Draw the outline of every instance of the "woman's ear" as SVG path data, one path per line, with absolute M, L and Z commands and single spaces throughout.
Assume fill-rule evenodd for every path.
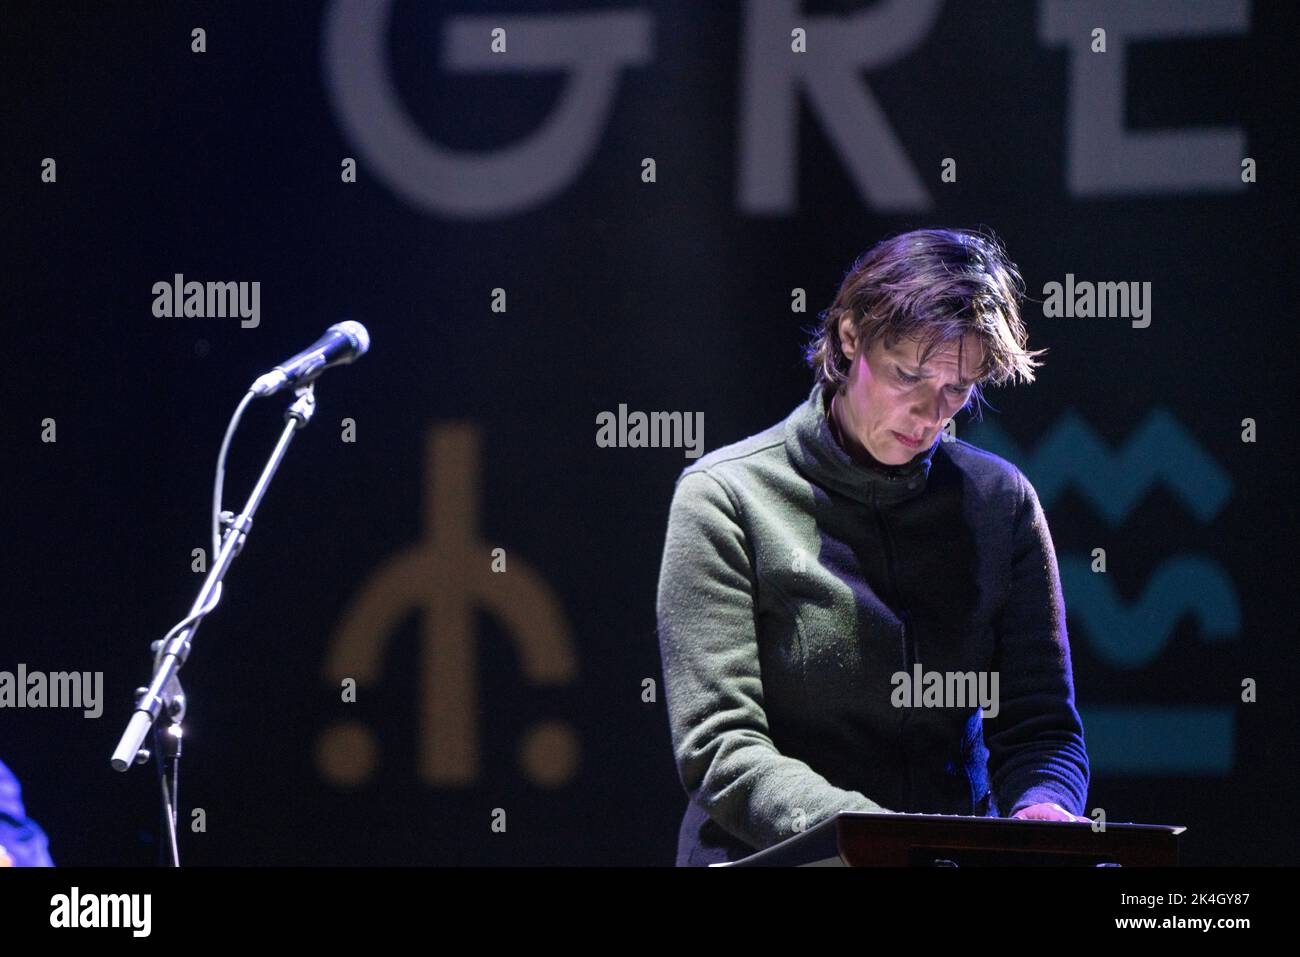
M 840 319 L 838 329 L 840 340 L 841 350 L 847 360 L 851 363 L 855 357 L 857 346 L 857 331 L 854 324 L 852 310 L 846 310 Z

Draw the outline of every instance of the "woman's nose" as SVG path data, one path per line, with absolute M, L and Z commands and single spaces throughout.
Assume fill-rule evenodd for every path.
M 933 428 L 941 423 L 944 419 L 943 399 L 936 395 L 923 402 L 920 410 L 913 410 L 919 420 L 923 422 L 927 429 Z

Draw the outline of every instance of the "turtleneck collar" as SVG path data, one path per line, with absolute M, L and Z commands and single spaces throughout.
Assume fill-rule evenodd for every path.
M 859 501 L 895 502 L 914 497 L 924 491 L 935 452 L 941 439 L 941 434 L 936 436 L 929 447 L 920 451 L 909 461 L 900 465 L 877 464 L 863 465 L 852 459 L 840 446 L 831 431 L 828 415 L 830 396 L 819 381 L 813 387 L 806 401 L 796 408 L 785 421 L 784 443 L 792 462 L 805 475 L 819 484 Z

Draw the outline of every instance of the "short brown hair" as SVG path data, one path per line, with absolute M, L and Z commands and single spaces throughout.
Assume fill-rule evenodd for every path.
M 847 379 L 849 363 L 840 346 L 839 323 L 846 313 L 853 315 L 860 350 L 865 354 L 880 337 L 888 349 L 901 339 L 916 339 L 923 343 L 920 362 L 925 363 L 941 345 L 972 334 L 984 345 L 984 360 L 973 376 L 976 384 L 968 401 L 978 411 L 984 384 L 1001 385 L 1010 380 L 1034 381 L 1035 358 L 1048 350 L 1025 351 L 1027 336 L 1018 305 L 1024 294 L 1023 279 L 999 240 L 991 233 L 946 228 L 913 230 L 880 241 L 858 259 L 844 277 L 832 305 L 819 314 L 820 325 L 809 331 L 814 335 L 803 356 L 828 391 L 838 391 Z

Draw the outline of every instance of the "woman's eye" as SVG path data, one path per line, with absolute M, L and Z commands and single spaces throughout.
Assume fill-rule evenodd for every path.
M 902 383 L 910 385 L 921 381 L 920 377 L 911 375 L 904 372 L 900 369 L 896 368 L 896 373 L 897 377 Z M 947 386 L 953 395 L 960 396 L 964 395 L 967 391 L 967 387 L 955 386 Z

